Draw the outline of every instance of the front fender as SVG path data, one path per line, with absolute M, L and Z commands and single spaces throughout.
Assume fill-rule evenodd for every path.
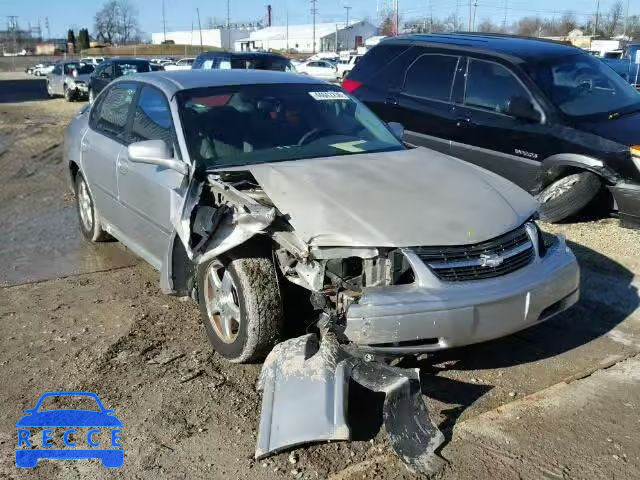
M 567 169 L 575 169 L 591 171 L 603 179 L 608 184 L 613 185 L 620 181 L 620 177 L 612 170 L 605 165 L 603 161 L 586 155 L 570 153 L 562 153 L 553 155 L 543 160 L 541 166 L 541 176 L 538 189 L 541 190 L 549 184 L 562 176 Z

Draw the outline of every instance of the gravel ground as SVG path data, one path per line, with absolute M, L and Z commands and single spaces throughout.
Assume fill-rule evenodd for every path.
M 383 431 L 351 443 L 317 444 L 259 462 L 253 461 L 260 400 L 255 388 L 260 365 L 230 365 L 210 350 L 195 304 L 160 294 L 157 273 L 116 242 L 93 247 L 83 242 L 77 229 L 73 199 L 68 190 L 61 155 L 62 129 L 82 104 L 44 99 L 42 84 L 30 83 L 4 92 L 0 76 L 0 230 L 0 321 L 5 334 L 0 341 L 0 404 L 0 477 L 75 478 L 86 477 L 161 478 L 415 478 L 390 451 Z M 425 397 L 448 440 L 440 454 L 450 462 L 436 478 L 636 478 L 640 461 L 639 396 L 635 357 L 640 351 L 640 315 L 639 310 L 640 232 L 620 228 L 615 218 L 545 226 L 546 230 L 566 235 L 582 266 L 581 302 L 574 309 L 542 325 L 501 340 L 435 355 L 419 362 L 407 360 L 404 365 L 420 367 Z M 25 408 L 31 408 L 42 392 L 61 389 L 95 391 L 108 408 L 114 408 L 123 423 L 124 466 L 118 470 L 104 470 L 97 460 L 43 461 L 34 470 L 22 471 L 14 467 L 15 424 Z M 576 406 L 571 400 L 596 389 L 610 392 L 595 409 Z M 12 95 L 24 99 L 23 103 L 10 103 Z M 566 412 L 566 421 L 558 422 L 559 412 Z M 599 457 L 592 452 L 605 452 L 606 461 Z

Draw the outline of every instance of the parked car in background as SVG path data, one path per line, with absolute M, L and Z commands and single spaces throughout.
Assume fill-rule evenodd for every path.
M 152 65 L 148 60 L 133 58 L 126 58 L 122 57 L 109 59 L 101 63 L 96 69 L 90 79 L 89 84 L 89 102 L 92 103 L 97 95 L 112 81 L 119 77 L 136 73 L 144 73 L 153 71 Z
M 39 64 L 38 64 L 33 68 L 31 73 L 36 76 L 47 76 L 53 69 L 55 65 L 55 62 L 44 62 Z
M 384 40 L 365 55 L 343 82 L 343 88 L 363 101 L 385 121 L 405 123 L 408 142 L 434 149 L 475 164 L 504 176 L 537 196 L 542 218 L 552 222 L 563 220 L 580 211 L 596 198 L 604 204 L 618 211 L 625 225 L 640 225 L 640 94 L 600 60 L 577 48 L 549 41 L 487 34 L 449 34 L 445 35 L 410 35 Z
M 168 63 L 164 65 L 165 71 L 186 70 L 190 70 L 192 65 L 196 58 L 183 58 L 178 60 L 174 63 Z
M 93 65 L 96 66 L 101 63 L 106 59 L 103 57 L 88 56 L 80 59 L 80 62 L 84 63 L 88 63 Z
M 154 71 L 164 71 L 164 67 L 162 64 L 150 63 L 151 70 Z
M 298 73 L 311 76 L 320 79 L 331 81 L 336 81 L 338 78 L 338 69 L 334 64 L 326 60 L 311 60 L 313 61 L 308 61 L 298 66 L 297 69 Z
M 282 337 L 287 283 L 298 285 L 325 311 L 348 341 L 385 354 L 406 354 L 446 349 L 504 336 L 548 319 L 573 305 L 579 297 L 579 272 L 576 260 L 562 238 L 544 239 L 534 220 L 537 204 L 530 195 L 502 177 L 429 149 L 404 147 L 401 126 L 382 123 L 364 104 L 336 87 L 312 78 L 282 72 L 233 70 L 193 72 L 162 72 L 116 80 L 67 127 L 63 153 L 76 197 L 80 230 L 88 241 L 103 241 L 108 231 L 160 271 L 163 291 L 197 298 L 210 342 L 220 355 L 237 363 L 262 359 Z
M 65 99 L 70 102 L 75 100 L 88 98 L 89 92 L 88 86 L 91 75 L 94 70 L 94 66 L 76 61 L 61 61 L 56 63 L 51 72 L 47 76 L 46 90 L 49 97 L 58 96 L 64 96 Z
M 356 55 L 352 55 L 347 59 L 341 60 L 336 64 L 337 70 L 337 74 L 338 78 L 344 78 L 354 67 L 357 63 L 362 57 L 364 55 L 358 54 L 354 54 Z
M 289 59 L 281 55 L 268 52 L 237 52 L 212 51 L 200 53 L 191 66 L 193 70 L 202 69 L 208 70 L 213 69 L 253 69 L 264 70 L 287 71 L 293 71 L 294 69 Z
M 640 89 L 640 57 L 638 57 L 640 50 L 640 43 L 632 43 L 625 46 L 620 56 L 616 58 L 606 56 L 600 59 L 615 71 L 629 83 L 637 89 Z

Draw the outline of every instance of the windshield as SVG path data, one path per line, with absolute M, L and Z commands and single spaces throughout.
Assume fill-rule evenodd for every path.
M 288 59 L 275 57 L 231 57 L 231 68 L 236 69 L 253 69 L 264 70 L 287 71 L 292 71 L 291 65 Z
M 206 168 L 213 168 L 329 156 L 397 150 L 404 149 L 402 144 L 377 117 L 361 103 L 336 87 L 320 84 L 279 84 L 205 88 L 183 91 L 178 94 L 182 123 L 190 155 L 197 162 L 203 162 Z
M 147 62 L 129 62 L 123 63 L 119 62 L 114 64 L 116 72 L 116 77 L 129 75 L 137 73 L 143 73 L 151 71 L 150 64 Z
M 529 73 L 554 104 L 565 114 L 572 117 L 587 117 L 605 115 L 609 116 L 640 108 L 640 94 L 619 75 L 602 61 L 587 54 L 577 54 L 571 56 L 527 66 Z
M 94 69 L 93 65 L 89 64 L 81 63 L 70 63 L 64 65 L 64 74 L 72 74 L 74 70 L 77 70 L 78 74 L 88 74 L 93 73 Z

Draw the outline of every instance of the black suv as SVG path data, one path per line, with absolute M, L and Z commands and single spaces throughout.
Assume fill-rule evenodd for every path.
M 92 75 L 89 82 L 89 102 L 92 103 L 97 95 L 112 81 L 121 76 L 138 73 L 144 73 L 153 71 L 151 64 L 148 60 L 133 58 L 118 57 L 105 60 L 98 65 Z
M 192 65 L 192 69 L 254 69 L 263 70 L 290 71 L 294 70 L 289 59 L 281 55 L 268 52 L 238 52 L 216 51 L 210 51 L 199 54 Z
M 410 143 L 438 150 L 493 171 L 509 179 L 538 197 L 541 217 L 550 222 L 560 221 L 578 212 L 595 199 L 610 203 L 606 206 L 619 212 L 624 225 L 640 226 L 640 145 L 640 111 L 640 94 L 600 60 L 577 48 L 549 41 L 500 35 L 448 34 L 444 35 L 408 35 L 385 40 L 365 55 L 343 82 L 343 88 L 362 100 L 386 122 L 401 122 L 407 129 L 406 139 Z M 613 195 L 607 195 L 605 186 Z

